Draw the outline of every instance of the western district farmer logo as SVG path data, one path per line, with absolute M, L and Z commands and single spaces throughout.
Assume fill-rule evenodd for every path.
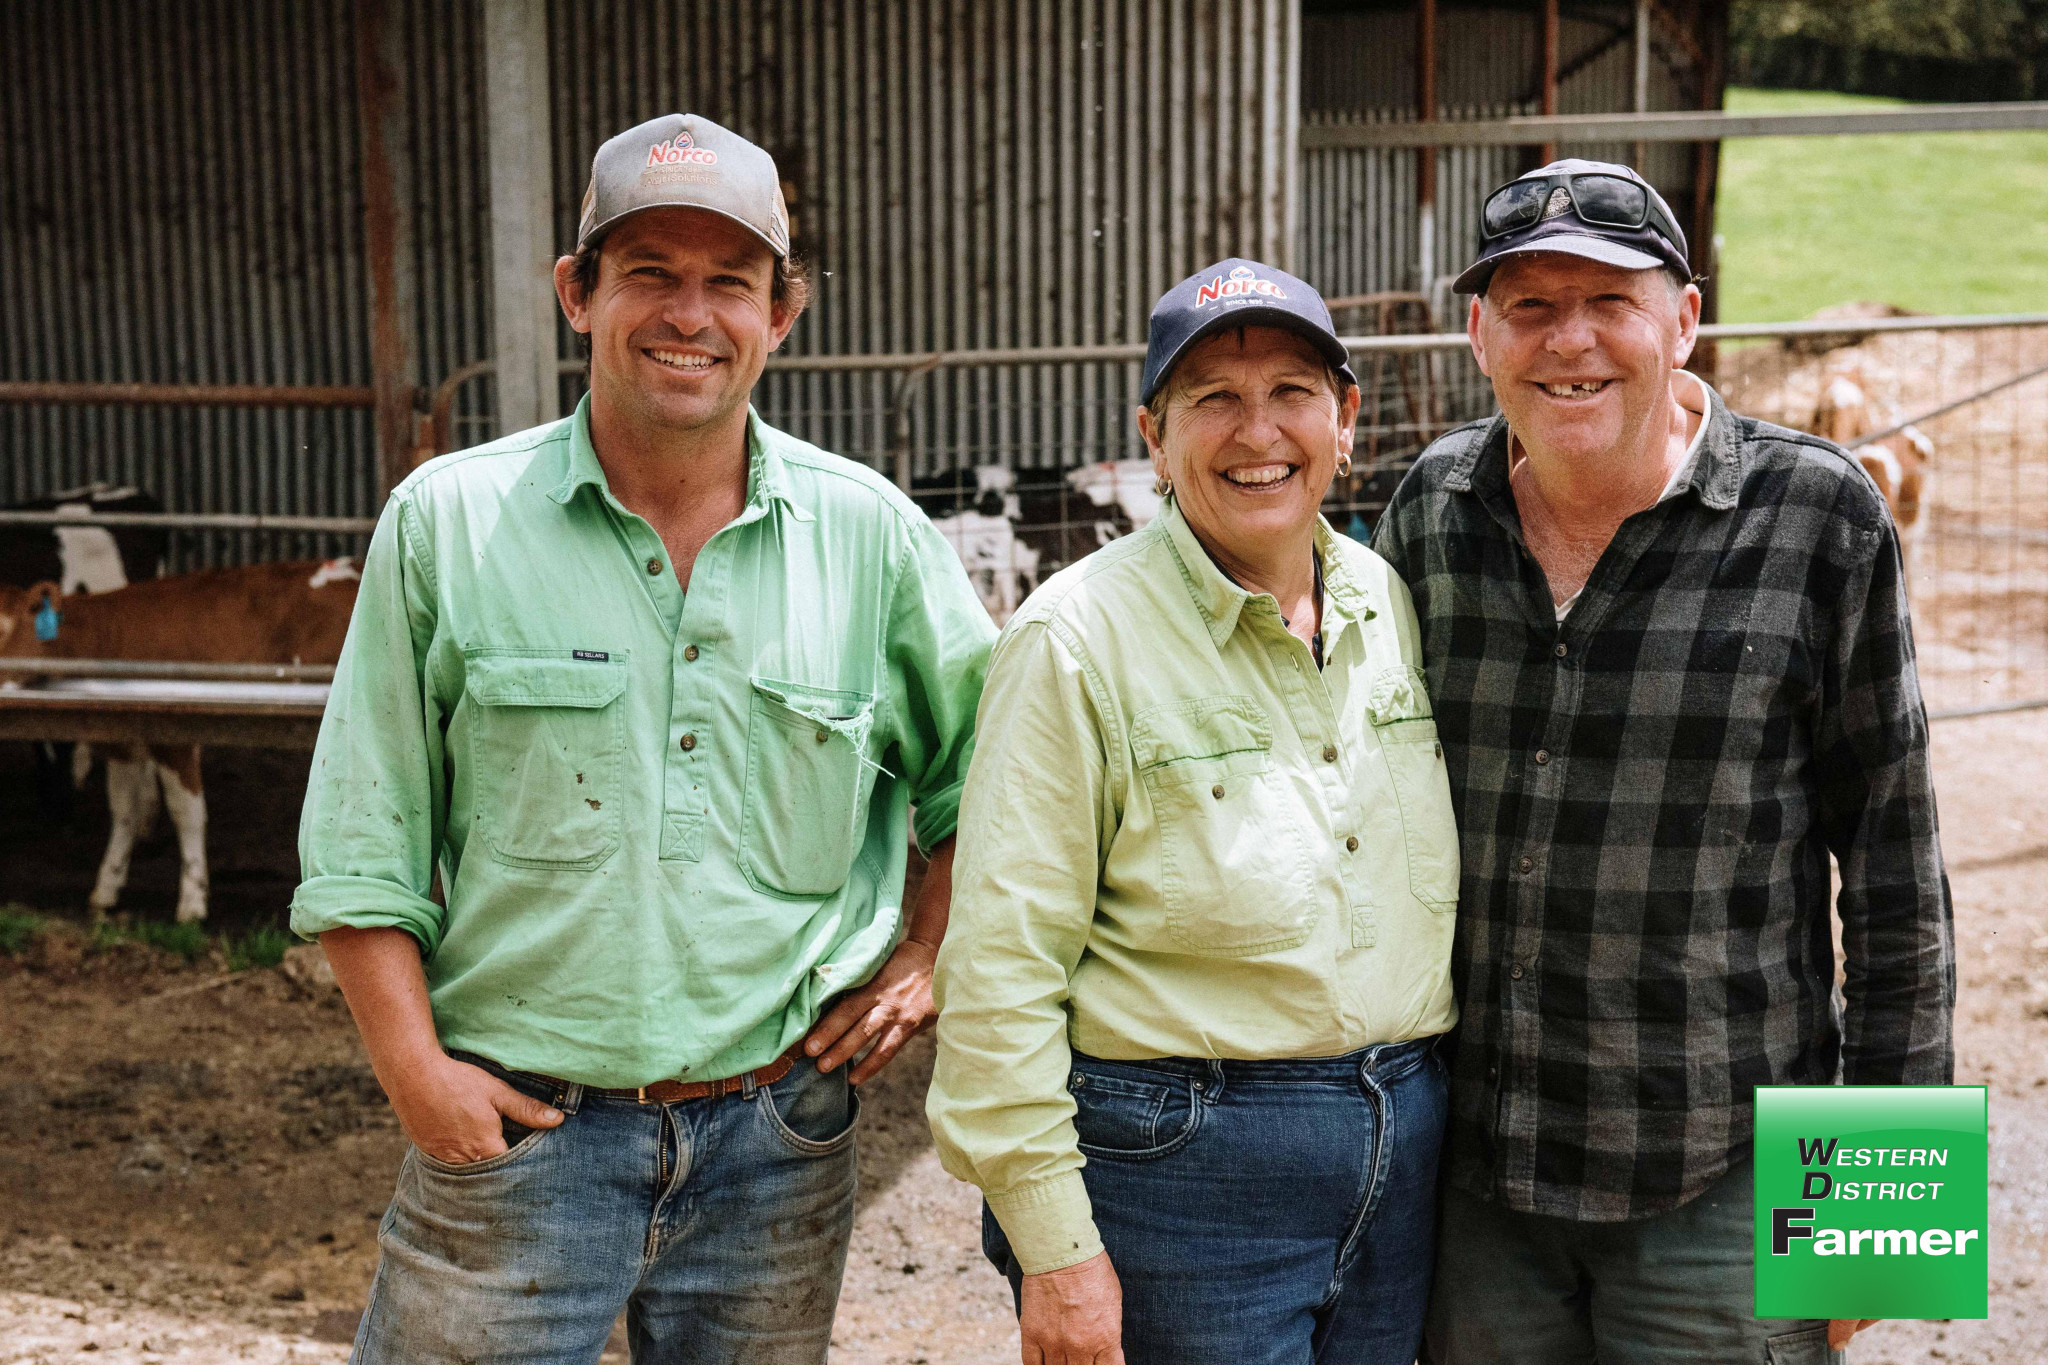
M 1987 1191 L 1987 1088 L 1980 1086 L 1758 1087 L 1755 1142 L 1756 1274 L 1755 1311 L 1759 1317 L 1852 1318 L 1983 1318 L 1988 1306 Z
M 1198 286 L 1195 304 L 1197 308 L 1213 303 L 1258 295 L 1285 300 L 1286 295 L 1280 286 L 1271 281 L 1258 278 L 1249 267 L 1239 266 L 1232 269 L 1227 276 L 1219 276 L 1207 283 Z

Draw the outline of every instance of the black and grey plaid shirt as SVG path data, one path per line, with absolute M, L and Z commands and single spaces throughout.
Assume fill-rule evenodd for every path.
M 1954 966 L 1951 918 L 1896 531 L 1879 494 L 1857 465 L 1825 441 L 1730 414 L 1717 396 L 1685 491 L 1625 521 L 1561 625 L 1542 571 L 1524 546 L 1508 478 L 1504 419 L 1454 430 L 1426 451 L 1395 494 L 1373 542 L 1411 586 L 1462 834 L 1463 874 L 1453 971 L 1463 1010 L 1453 1052 L 1448 1171 L 1457 1186 L 1519 1210 L 1600 1223 L 1640 1217 L 1687 1203 L 1747 1152 L 1757 1084 L 1950 1082 Z M 1832 1001 L 1829 852 L 1839 859 L 1847 1008 L 1839 1019 Z

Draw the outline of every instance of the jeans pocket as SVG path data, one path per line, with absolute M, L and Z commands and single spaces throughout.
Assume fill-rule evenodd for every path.
M 817 1072 L 814 1061 L 800 1060 L 784 1078 L 757 1091 L 755 1100 L 769 1126 L 785 1145 L 805 1156 L 826 1157 L 847 1148 L 854 1139 L 861 1110 L 860 1092 L 848 1083 L 844 1066 L 830 1073 Z
M 429 1171 L 444 1176 L 463 1177 L 486 1174 L 503 1170 L 535 1150 L 553 1129 L 528 1129 L 508 1122 L 503 1125 L 507 1132 L 516 1130 L 525 1134 L 517 1142 L 509 1144 L 506 1151 L 478 1161 L 465 1163 L 450 1163 L 431 1155 L 415 1145 L 410 1149 L 420 1164 Z
M 1767 1365 L 1841 1365 L 1845 1354 L 1829 1347 L 1826 1324 L 1772 1336 L 1766 1340 Z
M 1074 1121 L 1080 1150 L 1091 1158 L 1126 1161 L 1154 1160 L 1178 1150 L 1191 1139 L 1202 1118 L 1192 1079 L 1167 1073 L 1146 1073 L 1139 1069 L 1077 1058 L 1067 1086 L 1076 1106 Z

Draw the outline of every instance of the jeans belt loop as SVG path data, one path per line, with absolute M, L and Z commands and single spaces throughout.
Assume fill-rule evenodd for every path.
M 744 1101 L 752 1101 L 755 1097 L 759 1087 L 755 1077 L 755 1073 L 750 1071 L 744 1074 L 741 1078 L 740 1094 Z
M 1207 1061 L 1209 1075 L 1206 1085 L 1201 1088 L 1200 1092 L 1204 1102 L 1213 1103 L 1221 1098 L 1225 1090 L 1225 1068 L 1221 1059 L 1212 1058 Z
M 573 1115 L 578 1112 L 584 1088 L 580 1083 L 569 1082 L 557 1094 L 555 1107 L 566 1115 Z

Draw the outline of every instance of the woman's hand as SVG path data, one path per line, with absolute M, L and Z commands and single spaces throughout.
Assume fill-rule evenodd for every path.
M 1023 1277 L 1020 1318 L 1023 1365 L 1125 1365 L 1121 1344 L 1121 1285 L 1105 1251 L 1065 1269 Z

